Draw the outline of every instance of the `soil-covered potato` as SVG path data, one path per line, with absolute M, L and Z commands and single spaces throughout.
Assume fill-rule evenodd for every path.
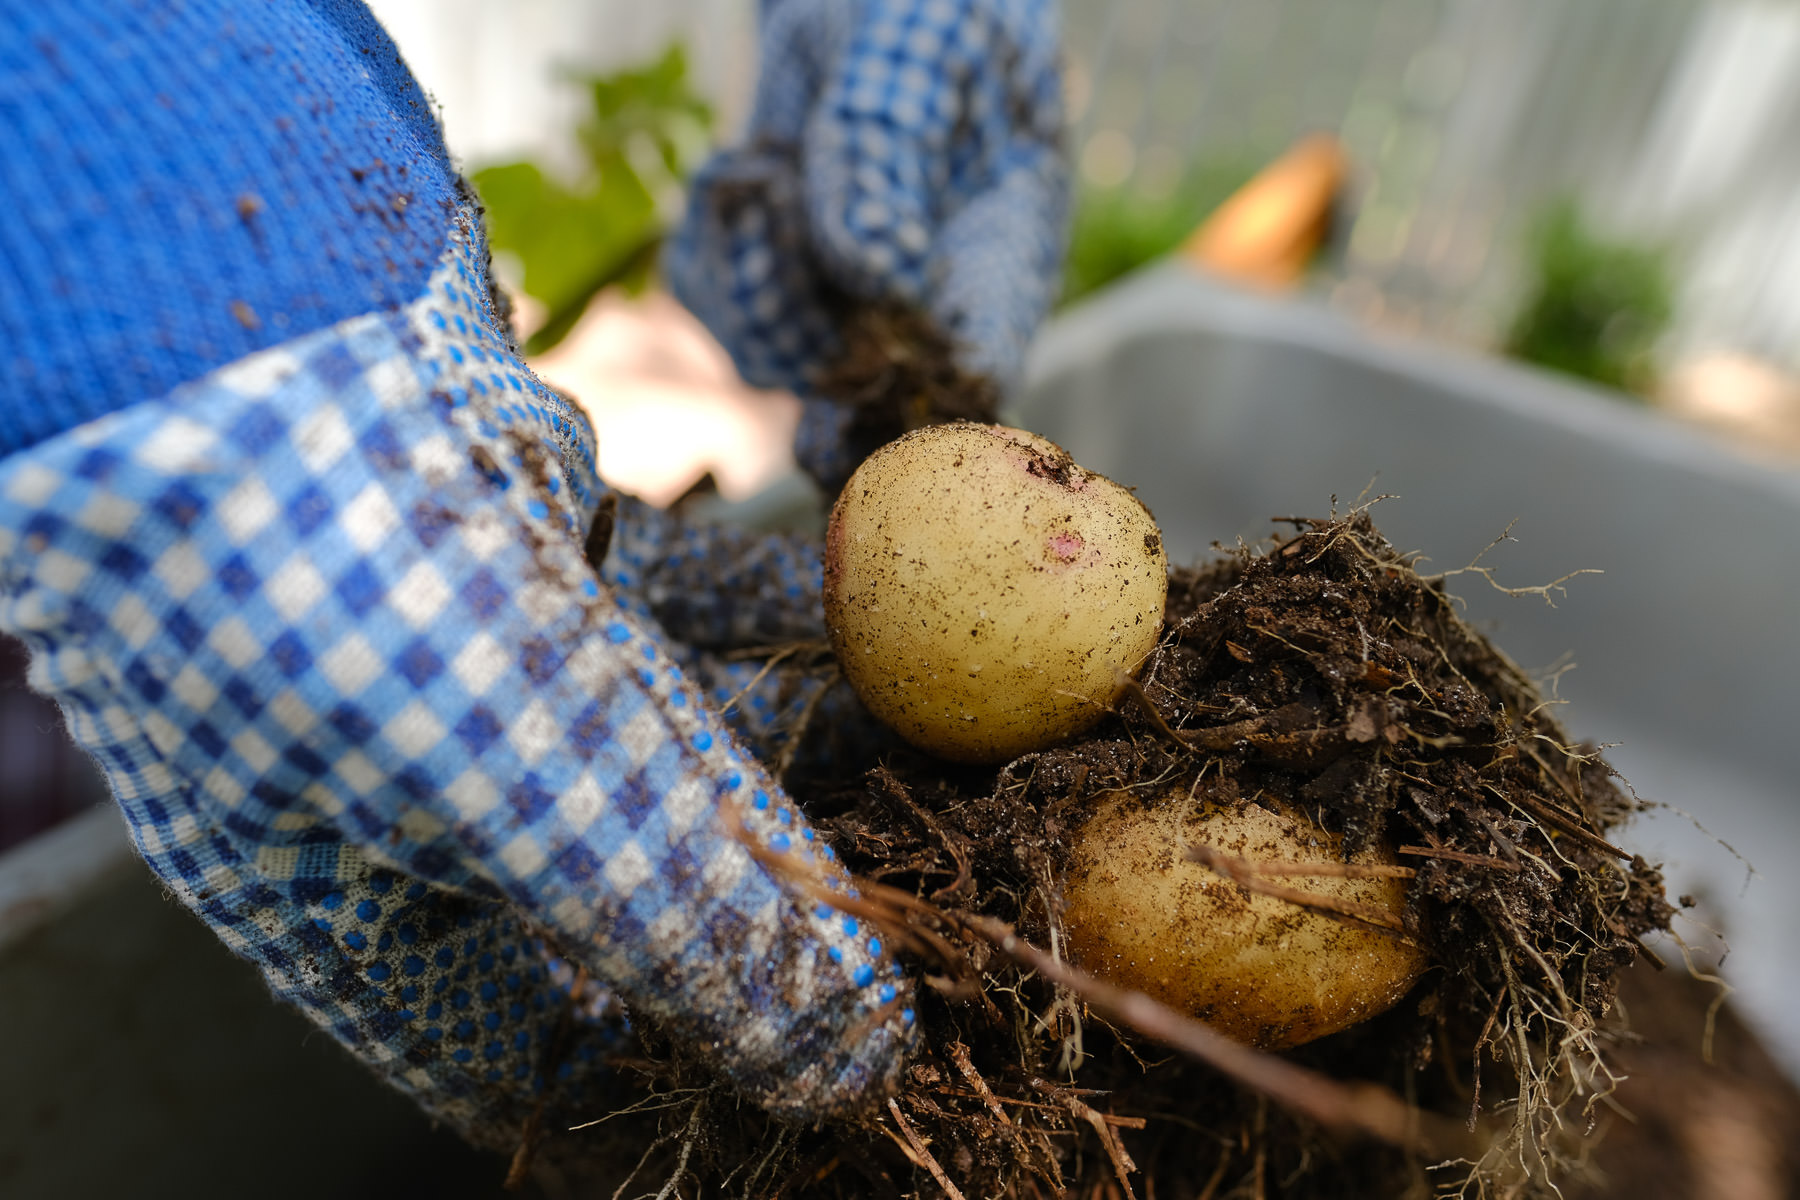
M 1400 928 L 1406 902 L 1406 884 L 1394 876 L 1356 878 L 1344 872 L 1343 839 L 1271 799 L 1230 805 L 1190 800 L 1180 792 L 1147 802 L 1116 791 L 1097 798 L 1093 814 L 1074 836 L 1065 885 L 1064 925 L 1073 961 L 1105 979 L 1147 994 L 1245 1043 L 1265 1048 L 1290 1047 L 1343 1029 L 1391 1006 L 1413 985 L 1426 964 L 1421 950 Z M 1194 845 L 1227 855 L 1247 869 L 1243 884 L 1189 856 Z M 1347 859 L 1352 868 L 1392 869 L 1399 864 L 1384 848 L 1369 846 Z M 1278 867 L 1309 865 L 1317 874 L 1279 872 Z
M 842 671 L 870 711 L 918 747 L 953 762 L 996 763 L 1057 743 L 1099 722 L 1157 643 L 1167 584 L 1161 537 L 1150 512 L 1124 488 L 1075 464 L 1061 447 L 1024 431 L 959 422 L 920 429 L 881 448 L 858 468 L 833 507 L 825 555 L 825 619 Z

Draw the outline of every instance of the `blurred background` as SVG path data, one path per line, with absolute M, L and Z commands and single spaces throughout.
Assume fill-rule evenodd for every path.
M 1793 369 L 1800 367 L 1800 161 L 1790 134 L 1800 123 L 1800 8 L 1783 0 L 1165 0 L 1071 0 L 1063 5 L 1072 150 L 1080 187 L 1067 290 L 1072 301 L 1177 246 L 1237 187 L 1308 134 L 1329 134 L 1346 158 L 1336 223 L 1302 287 L 1337 309 L 1382 328 L 1579 368 L 1602 381 L 1800 452 Z M 748 0 L 688 0 L 651 7 L 573 1 L 379 0 L 374 5 L 441 106 L 450 145 L 472 169 L 529 161 L 574 190 L 604 171 L 607 148 L 573 134 L 601 117 L 584 80 L 657 63 L 674 46 L 684 53 L 683 87 L 626 75 L 611 117 L 634 101 L 643 106 L 611 130 L 666 221 L 679 208 L 679 176 L 709 140 L 729 140 L 744 119 L 755 80 L 754 5 Z M 663 172 L 650 145 L 665 135 L 676 152 Z M 512 191 L 488 198 L 506 212 L 522 207 Z
M 1274 339 L 1307 340 L 1290 314 L 1372 345 L 1485 380 L 1486 363 L 1510 359 L 1529 372 L 1494 386 L 1610 431 L 1613 409 L 1635 413 L 1599 440 L 1648 445 L 1642 457 L 1681 472 L 1749 481 L 1776 500 L 1774 535 L 1715 525 L 1668 537 L 1671 556 L 1706 546 L 1718 562 L 1773 561 L 1777 574 L 1708 576 L 1729 612 L 1673 610 L 1670 619 L 1739 627 L 1715 641 L 1713 657 L 1789 663 L 1799 645 L 1792 593 L 1739 595 L 1800 574 L 1800 336 L 1800 3 L 1778 0 L 1065 0 L 1066 88 L 1078 190 L 1064 306 L 1034 378 L 1065 366 L 1102 313 L 1138 312 L 1117 297 L 1162 270 L 1212 278 L 1204 302 Z M 655 247 L 680 210 L 682 177 L 744 122 L 756 73 L 755 0 L 369 0 L 440 109 L 448 141 L 488 204 L 500 273 L 517 298 L 535 369 L 582 400 L 598 430 L 603 475 L 654 502 L 757 506 L 758 497 L 805 497 L 788 452 L 797 402 L 742 386 L 721 349 L 656 286 Z M 1670 866 L 1673 885 L 1723 899 L 1700 915 L 1747 929 L 1746 911 L 1768 919 L 1741 939 L 1766 964 L 1734 975 L 1792 1071 L 1800 1071 L 1799 941 L 1787 927 L 1800 887 L 1782 881 L 1800 813 L 1780 725 L 1797 706 L 1792 688 L 1768 674 L 1705 694 L 1721 730 L 1746 711 L 1767 755 L 1735 783 L 1655 726 L 1620 718 L 1627 775 L 1697 797 L 1710 825 L 1777 881 L 1755 880 L 1709 837 L 1651 827 L 1650 850 L 1706 863 Z M 22 650 L 0 639 L 0 942 L 20 912 L 53 912 L 19 866 L 46 830 L 105 801 L 104 790 L 64 738 L 56 712 L 24 690 Z M 1609 653 L 1566 628 L 1524 643 L 1546 668 L 1562 648 L 1604 671 Z M 1599 488 L 1559 509 L 1579 541 L 1584 515 L 1626 502 Z M 1187 552 L 1249 528 L 1223 517 L 1197 526 Z M 1610 562 L 1616 546 L 1595 546 L 1542 577 Z M 1602 687 L 1587 712 L 1603 741 L 1616 711 Z M 1601 629 L 1637 602 L 1602 591 Z M 1485 511 L 1475 550 L 1517 514 Z M 1645 466 L 1633 475 L 1652 493 L 1659 477 Z M 1767 818 L 1733 825 L 1734 806 Z

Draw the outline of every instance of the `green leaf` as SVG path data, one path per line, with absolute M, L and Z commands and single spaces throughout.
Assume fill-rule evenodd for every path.
M 677 44 L 649 66 L 575 80 L 588 91 L 591 110 L 574 134 L 588 165 L 580 178 L 570 183 L 556 179 L 531 162 L 500 164 L 476 171 L 471 178 L 487 210 L 490 239 L 495 249 L 510 252 L 523 263 L 523 289 L 545 306 L 550 316 L 527 344 L 528 352 L 542 352 L 567 335 L 596 291 L 616 283 L 640 290 L 650 278 L 663 231 L 656 195 L 679 184 L 705 144 L 712 109 L 688 85 L 685 51 Z
M 600 165 L 629 156 L 634 141 L 642 140 L 652 145 L 669 177 L 680 178 L 692 164 L 683 160 L 682 145 L 711 128 L 712 108 L 688 84 L 685 50 L 676 43 L 656 62 L 647 67 L 584 80 L 590 91 L 592 111 L 577 133 L 591 160 Z
M 1633 393 L 1647 392 L 1652 382 L 1654 350 L 1672 315 L 1674 294 L 1664 253 L 1657 249 L 1605 238 L 1592 230 L 1577 205 L 1565 200 L 1553 205 L 1537 223 L 1531 241 L 1528 292 L 1505 343 L 1506 352 L 1521 359 Z
M 1064 306 L 1163 256 L 1180 244 L 1216 207 L 1256 173 L 1258 159 L 1249 155 L 1233 155 L 1192 164 L 1177 187 L 1164 198 L 1151 198 L 1127 188 L 1085 189 L 1079 197 L 1072 225 L 1061 302 Z
M 541 354 L 561 341 L 581 318 L 592 296 L 616 283 L 632 294 L 641 293 L 648 284 L 662 240 L 661 236 L 652 236 L 621 258 L 610 261 L 574 293 L 578 298 L 552 311 L 527 340 L 524 347 L 526 354 Z
M 524 289 L 551 309 L 563 307 L 580 297 L 588 282 L 615 260 L 626 256 L 656 230 L 655 205 L 635 179 L 580 192 L 569 190 L 530 163 L 517 163 L 478 171 L 473 180 L 488 210 L 490 235 L 496 248 L 514 252 L 524 264 Z

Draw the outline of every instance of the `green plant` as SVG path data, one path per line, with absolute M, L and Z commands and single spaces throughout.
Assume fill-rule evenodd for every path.
M 648 66 L 574 80 L 588 90 L 592 109 L 575 133 L 587 168 L 572 184 L 559 180 L 535 163 L 523 161 L 486 167 L 471 177 L 487 210 L 490 236 L 495 249 L 515 255 L 523 266 L 523 289 L 546 307 L 546 320 L 527 340 L 526 351 L 538 354 L 559 342 L 574 325 L 595 293 L 615 282 L 637 291 L 648 281 L 665 228 L 658 196 L 680 184 L 711 127 L 712 109 L 690 86 L 684 49 L 676 44 Z
M 1254 175 L 1259 160 L 1252 156 L 1232 156 L 1193 164 L 1177 187 L 1164 197 L 1150 197 L 1127 186 L 1102 189 L 1084 189 L 1079 195 L 1072 224 L 1060 304 L 1068 304 L 1165 255 L 1181 243 L 1207 215 Z
M 1663 250 L 1604 238 L 1593 231 L 1574 201 L 1561 201 L 1549 209 L 1532 233 L 1528 295 L 1511 327 L 1504 349 L 1515 357 L 1641 396 L 1653 384 L 1654 348 L 1672 314 L 1672 286 Z

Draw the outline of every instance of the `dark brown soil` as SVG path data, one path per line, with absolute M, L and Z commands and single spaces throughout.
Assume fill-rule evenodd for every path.
M 978 1196 L 1303 1197 L 1545 1195 L 1583 1179 L 1584 1133 L 1614 1061 L 1612 1009 L 1620 971 L 1644 955 L 1638 938 L 1669 920 L 1658 871 L 1608 840 L 1635 804 L 1594 749 L 1574 744 L 1523 673 L 1461 620 L 1441 581 L 1419 576 L 1361 510 L 1344 519 L 1294 521 L 1294 535 L 1262 549 L 1241 549 L 1172 579 L 1163 640 L 1125 703 L 1081 743 L 1022 757 L 997 770 L 956 767 L 906 754 L 861 778 L 787 781 L 823 833 L 858 876 L 922 903 L 892 914 L 896 944 L 918 946 L 917 929 L 931 927 L 951 951 L 924 955 L 919 1007 L 925 1042 L 894 1109 L 818 1130 L 786 1129 L 711 1090 L 703 1120 L 685 1102 L 658 1115 L 671 1160 L 685 1144 L 684 1172 L 710 1194 L 824 1197 Z M 1477 1150 L 1461 1162 L 1336 1135 L 1135 1032 L 1108 1025 L 1082 997 L 1023 971 L 956 920 L 958 912 L 996 917 L 1042 948 L 1061 944 L 1060 870 L 1093 795 L 1124 790 L 1150 805 L 1173 793 L 1233 804 L 1268 793 L 1301 807 L 1353 848 L 1381 842 L 1415 868 L 1403 924 L 1434 964 L 1400 1004 L 1373 1020 L 1282 1055 L 1334 1079 L 1372 1083 L 1456 1125 L 1472 1122 Z M 648 1089 L 666 1091 L 702 1081 L 652 1044 L 643 1068 Z
M 853 408 L 855 416 L 846 441 L 859 459 L 897 437 L 926 425 L 961 420 L 995 423 L 1000 392 L 990 380 L 963 372 L 956 366 L 952 345 L 933 321 L 918 312 L 896 305 L 857 304 L 849 308 L 839 330 L 844 345 L 841 354 L 812 381 L 817 391 Z

